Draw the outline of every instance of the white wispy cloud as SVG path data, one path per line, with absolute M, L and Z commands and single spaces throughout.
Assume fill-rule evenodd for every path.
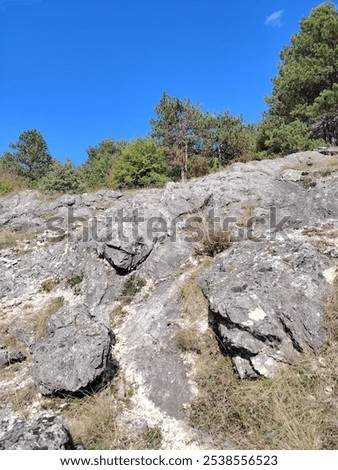
M 276 11 L 271 14 L 267 17 L 265 21 L 265 25 L 267 25 L 275 27 L 282 27 L 283 25 L 282 21 L 282 17 L 284 13 L 285 10 L 284 9 L 282 10 Z
M 35 4 L 40 3 L 44 0 L 0 0 L 0 11 L 6 11 L 9 7 L 18 6 L 34 5 Z

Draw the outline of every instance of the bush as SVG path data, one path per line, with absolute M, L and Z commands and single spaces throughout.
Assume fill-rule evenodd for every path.
M 188 177 L 191 178 L 196 177 L 200 177 L 209 174 L 211 170 L 207 158 L 200 156 L 192 156 L 188 162 Z
M 203 233 L 204 233 L 203 238 L 197 247 L 195 251 L 196 255 L 204 255 L 213 257 L 218 254 L 226 250 L 231 244 L 231 237 L 229 231 L 225 231 L 219 228 L 214 231 L 214 233 L 210 233 L 208 227 L 204 227 Z
M 74 193 L 83 192 L 85 189 L 84 183 L 81 178 L 81 176 L 77 168 L 74 167 L 70 159 L 68 157 L 63 165 L 59 160 L 54 160 L 49 171 L 46 176 L 42 178 L 37 184 L 38 189 L 47 193 Z
M 112 178 L 113 185 L 119 188 L 126 188 L 152 186 L 161 186 L 167 181 L 166 168 L 166 164 L 163 153 L 159 146 L 153 141 L 149 139 L 138 139 L 134 142 L 126 145 L 123 149 L 120 156 L 116 161 L 113 167 Z
M 80 170 L 82 173 L 87 186 L 91 189 L 97 190 L 97 189 L 109 187 L 109 179 L 114 161 L 121 155 L 122 148 L 126 145 L 126 141 L 115 141 L 111 138 L 109 138 L 104 140 L 95 146 L 90 146 L 87 150 L 88 158 L 86 162 L 81 166 Z
M 321 140 L 316 140 L 311 138 L 310 132 L 306 125 L 299 120 L 298 119 L 287 124 L 283 119 L 277 118 L 265 121 L 260 125 L 257 141 L 257 152 L 265 152 L 269 155 L 285 155 L 300 151 L 310 150 L 325 143 Z
M 20 177 L 17 174 L 14 170 L 6 169 L 0 162 L 0 196 L 4 196 L 10 193 L 20 191 L 28 187 L 25 181 Z

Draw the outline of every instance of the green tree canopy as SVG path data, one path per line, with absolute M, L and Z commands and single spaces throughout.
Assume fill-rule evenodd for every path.
M 8 144 L 15 152 L 4 152 L 2 158 L 3 165 L 9 168 L 15 169 L 19 175 L 27 178 L 31 181 L 34 181 L 45 175 L 48 171 L 52 162 L 52 158 L 49 152 L 47 144 L 40 132 L 35 129 L 31 129 L 21 133 L 17 142 Z
M 241 117 L 232 116 L 229 112 L 214 114 L 204 113 L 202 122 L 203 124 L 201 154 L 209 159 L 213 158 L 217 159 L 220 166 L 224 165 L 235 159 L 240 159 L 246 156 L 253 156 L 255 146 L 256 128 L 252 125 L 245 125 Z
M 127 142 L 121 141 L 116 142 L 112 138 L 109 138 L 104 140 L 95 146 L 90 146 L 87 150 L 88 159 L 82 167 L 83 174 L 89 188 L 93 189 L 97 189 L 108 186 L 107 185 L 114 160 L 120 156 L 122 149 Z
M 255 132 L 253 126 L 246 126 L 243 122 L 241 117 L 234 117 L 228 112 L 213 114 L 202 111 L 199 105 L 193 105 L 189 99 L 182 99 L 171 97 L 165 92 L 155 110 L 157 118 L 150 121 L 152 128 L 152 137 L 160 144 L 163 149 L 169 165 L 173 169 L 179 169 L 182 181 L 188 176 L 199 176 L 206 173 L 215 167 L 215 161 L 219 167 L 236 158 L 240 158 L 244 155 L 252 154 L 254 150 Z
M 300 31 L 291 37 L 291 44 L 283 48 L 280 55 L 279 74 L 274 78 L 272 96 L 266 98 L 269 108 L 266 118 L 281 118 L 286 125 L 294 121 L 298 120 L 307 125 L 315 137 L 322 137 L 328 142 L 335 142 L 338 138 L 338 12 L 334 3 L 326 2 L 311 11 L 310 15 L 300 21 Z
M 68 156 L 64 164 L 55 159 L 52 163 L 49 172 L 42 178 L 38 181 L 38 188 L 47 193 L 75 193 L 85 191 L 85 186 L 80 173 L 73 165 L 70 158 Z
M 178 167 L 183 181 L 184 181 L 188 172 L 188 167 L 189 157 L 195 154 L 201 142 L 201 124 L 202 114 L 200 108 L 191 104 L 189 99 L 182 100 L 171 96 L 164 92 L 159 103 L 155 109 L 157 115 L 157 119 L 152 119 L 150 122 L 152 129 L 151 136 L 160 144 L 163 149 L 168 162 L 171 168 Z
M 157 143 L 150 139 L 138 139 L 133 142 L 126 144 L 122 150 L 121 155 L 114 163 L 112 173 L 112 183 L 117 187 L 122 188 L 141 187 L 153 185 L 160 185 L 167 181 L 166 172 L 166 164 L 163 152 Z

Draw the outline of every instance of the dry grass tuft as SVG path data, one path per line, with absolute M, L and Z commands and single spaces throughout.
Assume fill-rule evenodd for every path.
M 15 247 L 20 242 L 27 240 L 32 240 L 36 235 L 37 234 L 22 232 L 18 232 L 1 230 L 0 233 L 0 250 L 11 248 Z
M 250 205 L 243 206 L 241 215 L 238 217 L 236 222 L 237 226 L 243 227 L 247 227 L 248 228 L 252 226 L 254 221 L 253 214 L 253 212 L 256 207 L 256 206 L 252 204 L 248 204 Z
M 196 333 L 193 329 L 185 328 L 187 329 L 181 329 L 174 335 L 173 339 L 176 343 L 183 351 L 201 353 L 200 343 L 200 339 Z
M 58 276 L 54 276 L 45 280 L 41 283 L 41 287 L 42 291 L 49 293 L 50 292 L 58 285 L 60 284 L 61 280 Z
M 35 313 L 33 321 L 33 328 L 34 334 L 38 337 L 42 337 L 45 331 L 47 322 L 51 315 L 55 314 L 64 304 L 64 297 L 55 297 L 50 300 L 47 305 L 45 305 L 42 309 Z
M 310 165 L 306 163 L 301 163 L 290 166 L 286 166 L 281 170 L 292 169 L 302 171 L 310 171 L 321 177 L 325 177 L 330 175 L 338 170 L 338 156 L 328 156 L 324 158 L 326 159 L 322 159 Z
M 4 168 L 0 165 L 0 197 L 5 196 L 12 193 L 21 191 L 28 188 L 27 182 L 24 179 L 19 177 L 15 172 Z
M 319 356 L 311 355 L 305 356 L 301 362 L 288 366 L 282 366 L 274 379 L 240 380 L 235 376 L 230 359 L 221 353 L 218 341 L 210 329 L 203 333 L 194 328 L 185 328 L 177 333 L 176 340 L 185 349 L 195 354 L 195 373 L 193 377 L 199 393 L 191 406 L 190 422 L 197 428 L 209 434 L 217 447 L 230 445 L 243 449 L 336 449 L 338 440 L 338 408 L 337 404 L 338 384 L 338 277 L 326 308 L 328 339 L 325 347 Z M 186 318 L 190 319 L 194 317 L 194 312 L 208 316 L 208 307 L 200 301 L 201 292 L 197 293 L 199 288 L 195 278 L 188 280 L 181 292 L 181 300 Z
M 185 316 L 189 323 L 189 325 L 204 318 L 208 308 L 208 303 L 202 292 L 201 288 L 198 283 L 199 276 L 211 265 L 211 259 L 206 259 L 199 264 L 191 273 L 186 282 L 181 286 L 178 299 L 182 306 Z
M 162 438 L 160 430 L 156 428 L 151 428 L 142 434 L 138 435 L 134 435 L 127 429 L 123 428 L 118 422 L 118 416 L 122 409 L 129 406 L 128 398 L 120 399 L 116 399 L 116 392 L 113 384 L 112 386 L 92 396 L 81 399 L 75 399 L 68 401 L 67 406 L 63 414 L 66 426 L 69 430 L 73 438 L 75 446 L 84 448 L 90 450 L 107 450 L 156 449 L 160 448 Z
M 206 225 L 203 230 L 203 238 L 199 243 L 195 250 L 195 255 L 202 255 L 206 256 L 213 257 L 222 252 L 226 250 L 231 244 L 231 236 L 229 231 L 225 231 L 220 228 L 215 229 L 214 233 L 210 233 Z

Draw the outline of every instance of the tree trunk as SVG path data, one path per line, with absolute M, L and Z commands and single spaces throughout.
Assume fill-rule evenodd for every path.
M 183 164 L 181 170 L 181 178 L 182 182 L 184 182 L 186 181 L 186 177 L 188 170 L 188 142 L 185 142 L 185 148 Z

